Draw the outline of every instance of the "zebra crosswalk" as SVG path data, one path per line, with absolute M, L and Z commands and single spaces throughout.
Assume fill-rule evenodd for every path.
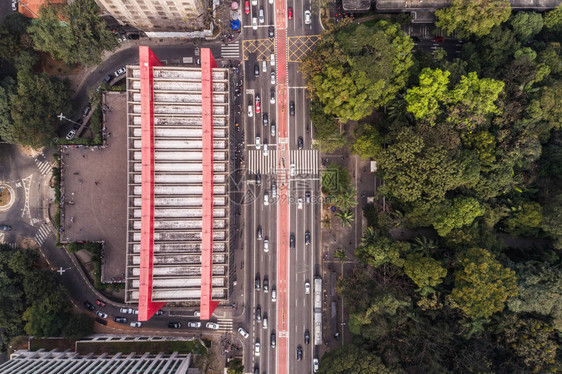
M 10 247 L 11 249 L 15 249 L 17 247 L 16 243 L 6 243 L 5 240 L 5 233 L 0 233 L 0 245 L 6 245 Z
M 35 162 L 41 173 L 42 174 L 44 175 L 50 172 L 52 167 L 50 163 L 45 160 L 40 160 L 40 158 L 45 159 L 43 158 L 45 157 L 41 155 L 36 158 L 35 157 Z
M 293 164 L 295 165 L 295 176 L 304 175 L 308 177 L 318 175 L 319 154 L 317 150 L 291 150 L 288 165 Z M 269 154 L 265 156 L 262 150 L 248 150 L 248 172 L 251 174 L 277 174 L 277 150 L 269 150 Z
M 221 44 L 221 58 L 225 58 L 238 59 L 240 58 L 240 43 L 241 42 L 238 41 L 231 43 L 225 43 Z
M 217 322 L 219 325 L 219 331 L 229 332 L 233 330 L 233 323 L 232 319 L 227 319 L 219 318 L 218 317 Z
M 39 227 L 39 229 L 35 236 L 35 240 L 40 247 L 44 242 L 52 233 L 50 229 L 49 228 L 48 224 L 44 223 Z

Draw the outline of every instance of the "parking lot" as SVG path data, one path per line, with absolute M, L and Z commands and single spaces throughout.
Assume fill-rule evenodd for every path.
M 127 189 L 126 116 L 126 93 L 116 92 L 106 93 L 105 102 L 109 109 L 105 112 L 106 126 L 106 143 L 104 147 L 83 147 L 63 146 L 62 153 L 61 228 L 61 242 L 105 241 L 102 276 L 102 281 L 110 281 L 123 277 L 125 266 Z

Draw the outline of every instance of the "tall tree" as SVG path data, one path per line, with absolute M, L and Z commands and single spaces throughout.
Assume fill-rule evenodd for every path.
M 54 4 L 49 4 L 42 6 L 39 12 L 41 16 L 27 29 L 33 39 L 36 49 L 48 52 L 54 59 L 63 60 L 68 63 L 81 63 L 86 66 L 99 64 L 104 50 L 114 50 L 118 45 L 116 38 L 111 31 L 107 29 L 106 24 L 98 15 L 99 9 L 95 2 L 91 0 L 76 0 L 68 5 Z
M 434 227 L 440 236 L 445 236 L 451 232 L 454 229 L 469 225 L 478 217 L 484 215 L 485 209 L 478 200 L 472 197 L 462 196 L 454 198 L 452 203 L 449 208 L 437 215 L 433 224 Z
M 453 305 L 458 307 L 469 317 L 474 319 L 487 318 L 493 314 L 503 310 L 506 300 L 510 297 L 516 296 L 518 292 L 515 272 L 501 264 L 492 253 L 485 249 L 477 248 L 472 248 L 461 254 L 459 264 L 462 268 L 455 272 L 455 285 L 450 295 Z
M 562 3 L 557 8 L 547 13 L 544 17 L 544 23 L 547 29 L 554 32 L 558 33 L 562 33 Z
M 385 366 L 380 358 L 371 352 L 353 344 L 346 344 L 341 348 L 328 352 L 321 360 L 318 374 L 393 374 L 397 373 Z
M 473 35 L 479 37 L 487 35 L 493 27 L 500 24 L 508 19 L 511 13 L 511 8 L 508 0 L 454 0 L 450 7 L 437 10 L 435 14 L 437 18 L 436 25 L 449 35 L 455 32 L 461 37 L 467 37 Z
M 555 241 L 554 246 L 558 249 L 562 249 L 562 194 L 558 194 L 544 209 L 544 213 L 542 225 L 543 230 L 547 232 Z
M 426 121 L 433 126 L 436 119 L 440 112 L 440 106 L 442 102 L 446 100 L 448 90 L 447 86 L 449 82 L 449 72 L 438 69 L 433 70 L 429 68 L 424 68 L 419 76 L 419 85 L 408 90 L 406 96 L 406 100 L 408 104 L 407 110 L 412 113 L 417 120 Z
M 420 253 L 415 253 L 413 254 L 408 254 L 404 263 L 404 272 L 418 287 L 418 292 L 424 295 L 435 292 L 433 288 L 442 283 L 447 273 L 447 269 L 442 266 L 440 262 L 430 257 L 426 257 Z
M 540 13 L 532 12 L 521 11 L 516 14 L 511 16 L 509 22 L 518 38 L 522 42 L 526 42 L 541 31 L 543 27 L 544 23 L 542 15 Z
M 355 130 L 355 140 L 353 146 L 353 152 L 364 159 L 377 158 L 383 147 L 384 140 L 374 125 L 366 124 L 359 124 Z

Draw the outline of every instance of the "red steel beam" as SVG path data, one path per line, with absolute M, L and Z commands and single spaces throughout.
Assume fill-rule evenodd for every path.
M 213 90 L 212 69 L 218 67 L 209 48 L 201 48 L 200 52 L 201 60 L 202 86 L 202 152 L 203 180 L 202 185 L 203 189 L 202 208 L 202 242 L 201 249 L 202 253 L 201 274 L 200 320 L 209 320 L 219 302 L 217 301 L 212 301 L 212 272 L 213 264 L 212 260 L 213 244 L 213 111 L 213 103 L 212 98 Z
M 142 154 L 141 189 L 141 239 L 139 287 L 139 308 L 138 321 L 148 321 L 166 302 L 152 302 L 153 276 L 153 247 L 154 225 L 154 113 L 153 90 L 153 66 L 163 65 L 150 49 L 145 46 L 139 46 L 140 75 L 141 113 L 141 150 Z

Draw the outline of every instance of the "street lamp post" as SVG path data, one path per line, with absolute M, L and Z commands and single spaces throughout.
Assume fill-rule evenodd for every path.
M 74 124 L 81 125 L 81 124 L 72 120 L 71 120 L 63 115 L 63 114 L 61 111 L 60 115 L 56 116 L 60 119 L 61 122 L 64 119 Z

